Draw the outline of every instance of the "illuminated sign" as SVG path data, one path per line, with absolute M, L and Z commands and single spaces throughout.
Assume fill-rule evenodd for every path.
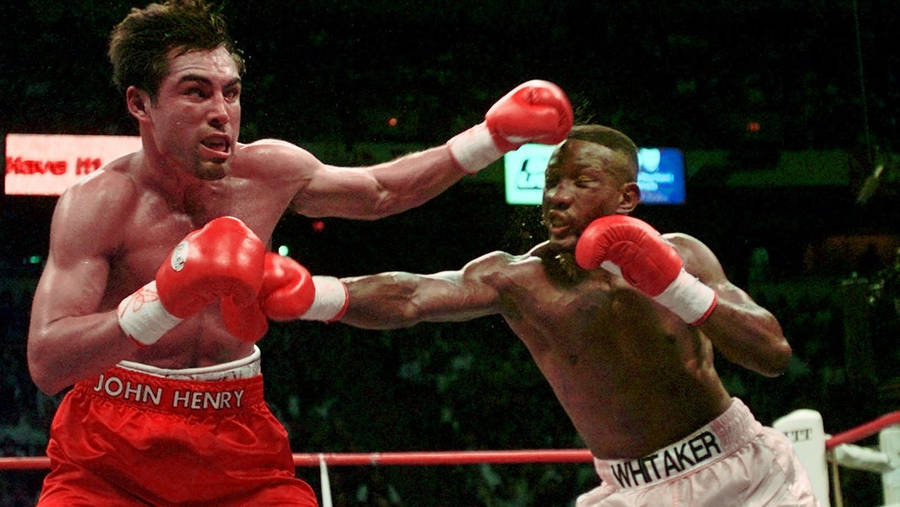
M 59 195 L 69 186 L 80 178 L 98 169 L 116 158 L 141 149 L 140 137 L 133 136 L 76 135 L 13 134 L 8 134 L 6 138 L 5 157 L 5 193 L 9 195 Z
M 683 204 L 685 200 L 685 167 L 683 153 L 675 148 L 640 148 L 638 154 L 639 169 L 637 180 L 641 193 L 641 202 L 649 204 Z M 551 155 L 556 146 L 530 143 L 504 155 L 505 185 L 506 202 L 510 204 L 541 204 L 544 184 L 544 174 Z
M 685 186 L 685 164 L 682 152 L 675 148 L 640 148 L 638 152 L 639 171 L 637 177 L 637 183 L 641 191 L 641 202 L 649 204 L 684 204 L 686 195 Z
M 542 195 L 544 184 L 544 173 L 552 153 L 556 147 L 555 145 L 533 144 L 524 144 L 516 150 L 507 152 L 504 157 L 506 200 L 508 204 L 540 204 L 542 200 Z

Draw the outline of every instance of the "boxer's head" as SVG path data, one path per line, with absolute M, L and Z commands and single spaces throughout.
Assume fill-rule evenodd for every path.
M 152 3 L 143 9 L 134 8 L 113 30 L 110 37 L 108 55 L 113 67 L 113 81 L 123 94 L 130 85 L 139 88 L 155 98 L 160 83 L 169 71 L 170 58 L 198 50 L 213 50 L 222 46 L 228 51 L 241 75 L 245 68 L 243 58 L 228 34 L 226 22 L 220 11 L 211 7 L 204 0 L 169 0 L 163 3 Z
M 615 152 L 621 154 L 624 158 L 606 167 L 606 170 L 615 172 L 623 182 L 635 182 L 638 171 L 638 149 L 635 143 L 626 135 L 620 131 L 609 127 L 598 125 L 575 125 L 570 132 L 566 140 L 578 140 L 606 147 Z
M 640 192 L 636 183 L 636 177 L 638 169 L 637 148 L 634 142 L 624 134 L 614 129 L 598 125 L 578 125 L 573 127 L 566 140 L 561 143 L 552 154 L 546 171 L 542 207 L 544 224 L 547 228 L 550 240 L 554 247 L 561 250 L 573 249 L 579 235 L 592 220 L 601 216 L 630 213 L 640 201 Z

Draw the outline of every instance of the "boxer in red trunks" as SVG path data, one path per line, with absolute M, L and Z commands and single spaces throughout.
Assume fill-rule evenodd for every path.
M 525 142 L 559 143 L 571 127 L 572 111 L 564 92 L 548 81 L 530 81 L 514 89 L 489 110 L 484 121 L 439 146 L 371 167 L 349 168 L 326 165 L 301 148 L 280 140 L 239 143 L 243 62 L 228 35 L 222 17 L 201 0 L 174 0 L 133 10 L 112 32 L 109 50 L 115 80 L 139 129 L 143 149 L 113 161 L 71 187 L 60 197 L 52 219 L 48 260 L 34 296 L 28 340 L 28 362 L 33 381 L 49 395 L 75 385 L 62 401 L 52 425 L 48 450 L 52 465 L 40 497 L 40 505 L 248 504 L 313 505 L 317 502 L 308 485 L 295 478 L 286 432 L 265 407 L 254 342 L 262 336 L 266 321 L 245 321 L 240 312 L 267 286 L 265 247 L 286 208 L 303 215 L 374 219 L 413 208 Z M 345 289 L 334 279 L 306 277 L 307 296 L 301 315 L 326 321 L 341 312 Z
M 727 279 L 715 254 L 695 237 L 673 233 L 663 235 L 641 220 L 627 216 L 639 203 L 637 148 L 627 136 L 611 128 L 595 126 L 575 126 L 554 153 L 547 168 L 542 208 L 549 239 L 521 256 L 497 251 L 472 260 L 460 270 L 424 275 L 395 272 L 344 279 L 350 301 L 342 322 L 362 327 L 384 329 L 429 322 L 466 320 L 493 314 L 501 315 L 530 352 L 578 432 L 594 456 L 602 486 L 578 498 L 577 506 L 809 506 L 817 504 L 807 477 L 785 436 L 758 423 L 740 400 L 730 397 L 714 368 L 714 348 L 727 359 L 766 376 L 779 375 L 788 365 L 792 352 L 775 317 Z

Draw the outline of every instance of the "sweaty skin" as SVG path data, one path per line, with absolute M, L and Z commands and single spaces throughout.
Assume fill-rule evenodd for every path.
M 714 347 L 730 360 L 765 375 L 776 375 L 786 367 L 792 353 L 775 318 L 727 279 L 715 255 L 697 239 L 683 234 L 664 235 L 684 259 L 685 269 L 719 293 L 719 304 L 702 326 L 692 327 L 606 270 L 582 271 L 574 262 L 572 250 L 581 231 L 597 216 L 630 212 L 640 199 L 635 183 L 621 172 L 622 155 L 599 144 L 570 139 L 554 155 L 547 170 L 543 209 L 549 239 L 522 256 L 495 251 L 470 262 L 460 270 L 424 275 L 395 272 L 345 279 L 351 300 L 343 323 L 370 328 L 394 328 L 426 321 L 459 321 L 499 313 L 525 345 L 583 439 L 595 457 L 611 459 L 640 457 L 683 437 L 724 412 L 731 401 L 713 366 Z
M 185 235 L 219 216 L 235 216 L 243 221 L 268 245 L 275 226 L 287 207 L 303 215 L 373 219 L 400 212 L 423 203 L 463 177 L 444 145 L 367 168 L 344 168 L 325 165 L 305 150 L 283 141 L 265 140 L 249 144 L 239 143 L 241 77 L 228 51 L 221 47 L 210 51 L 170 52 L 170 73 L 165 77 L 155 98 L 132 86 L 126 93 L 126 104 L 138 123 L 144 149 L 116 160 L 64 192 L 57 205 L 51 226 L 49 258 L 33 299 L 28 351 L 29 366 L 35 383 L 45 392 L 53 394 L 78 380 L 99 373 L 123 359 L 165 368 L 201 367 L 247 357 L 253 346 L 230 336 L 224 328 L 218 304 L 211 305 L 178 325 L 153 346 L 139 349 L 119 328 L 115 311 L 119 301 L 154 278 L 158 266 Z

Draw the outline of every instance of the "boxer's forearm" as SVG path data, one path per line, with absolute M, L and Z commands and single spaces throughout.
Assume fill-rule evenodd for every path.
M 134 353 L 137 344 L 128 339 L 118 323 L 116 311 L 102 313 L 76 317 L 67 317 L 41 326 L 33 325 L 29 333 L 28 364 L 32 379 L 42 392 L 53 395 L 80 380 L 102 372 L 122 359 Z
M 420 319 L 413 303 L 416 287 L 415 283 L 403 283 L 397 273 L 383 273 L 375 275 L 347 278 L 340 280 L 345 284 L 348 294 L 348 303 L 346 311 L 340 321 L 353 326 L 372 329 L 387 329 L 404 327 L 416 324 Z
M 355 326 L 373 329 L 386 329 L 408 327 L 421 322 L 440 322 L 463 321 L 494 313 L 494 309 L 487 303 L 494 298 L 477 285 L 465 282 L 458 271 L 428 275 L 394 272 L 368 276 L 342 279 L 348 290 L 349 303 L 341 322 Z

